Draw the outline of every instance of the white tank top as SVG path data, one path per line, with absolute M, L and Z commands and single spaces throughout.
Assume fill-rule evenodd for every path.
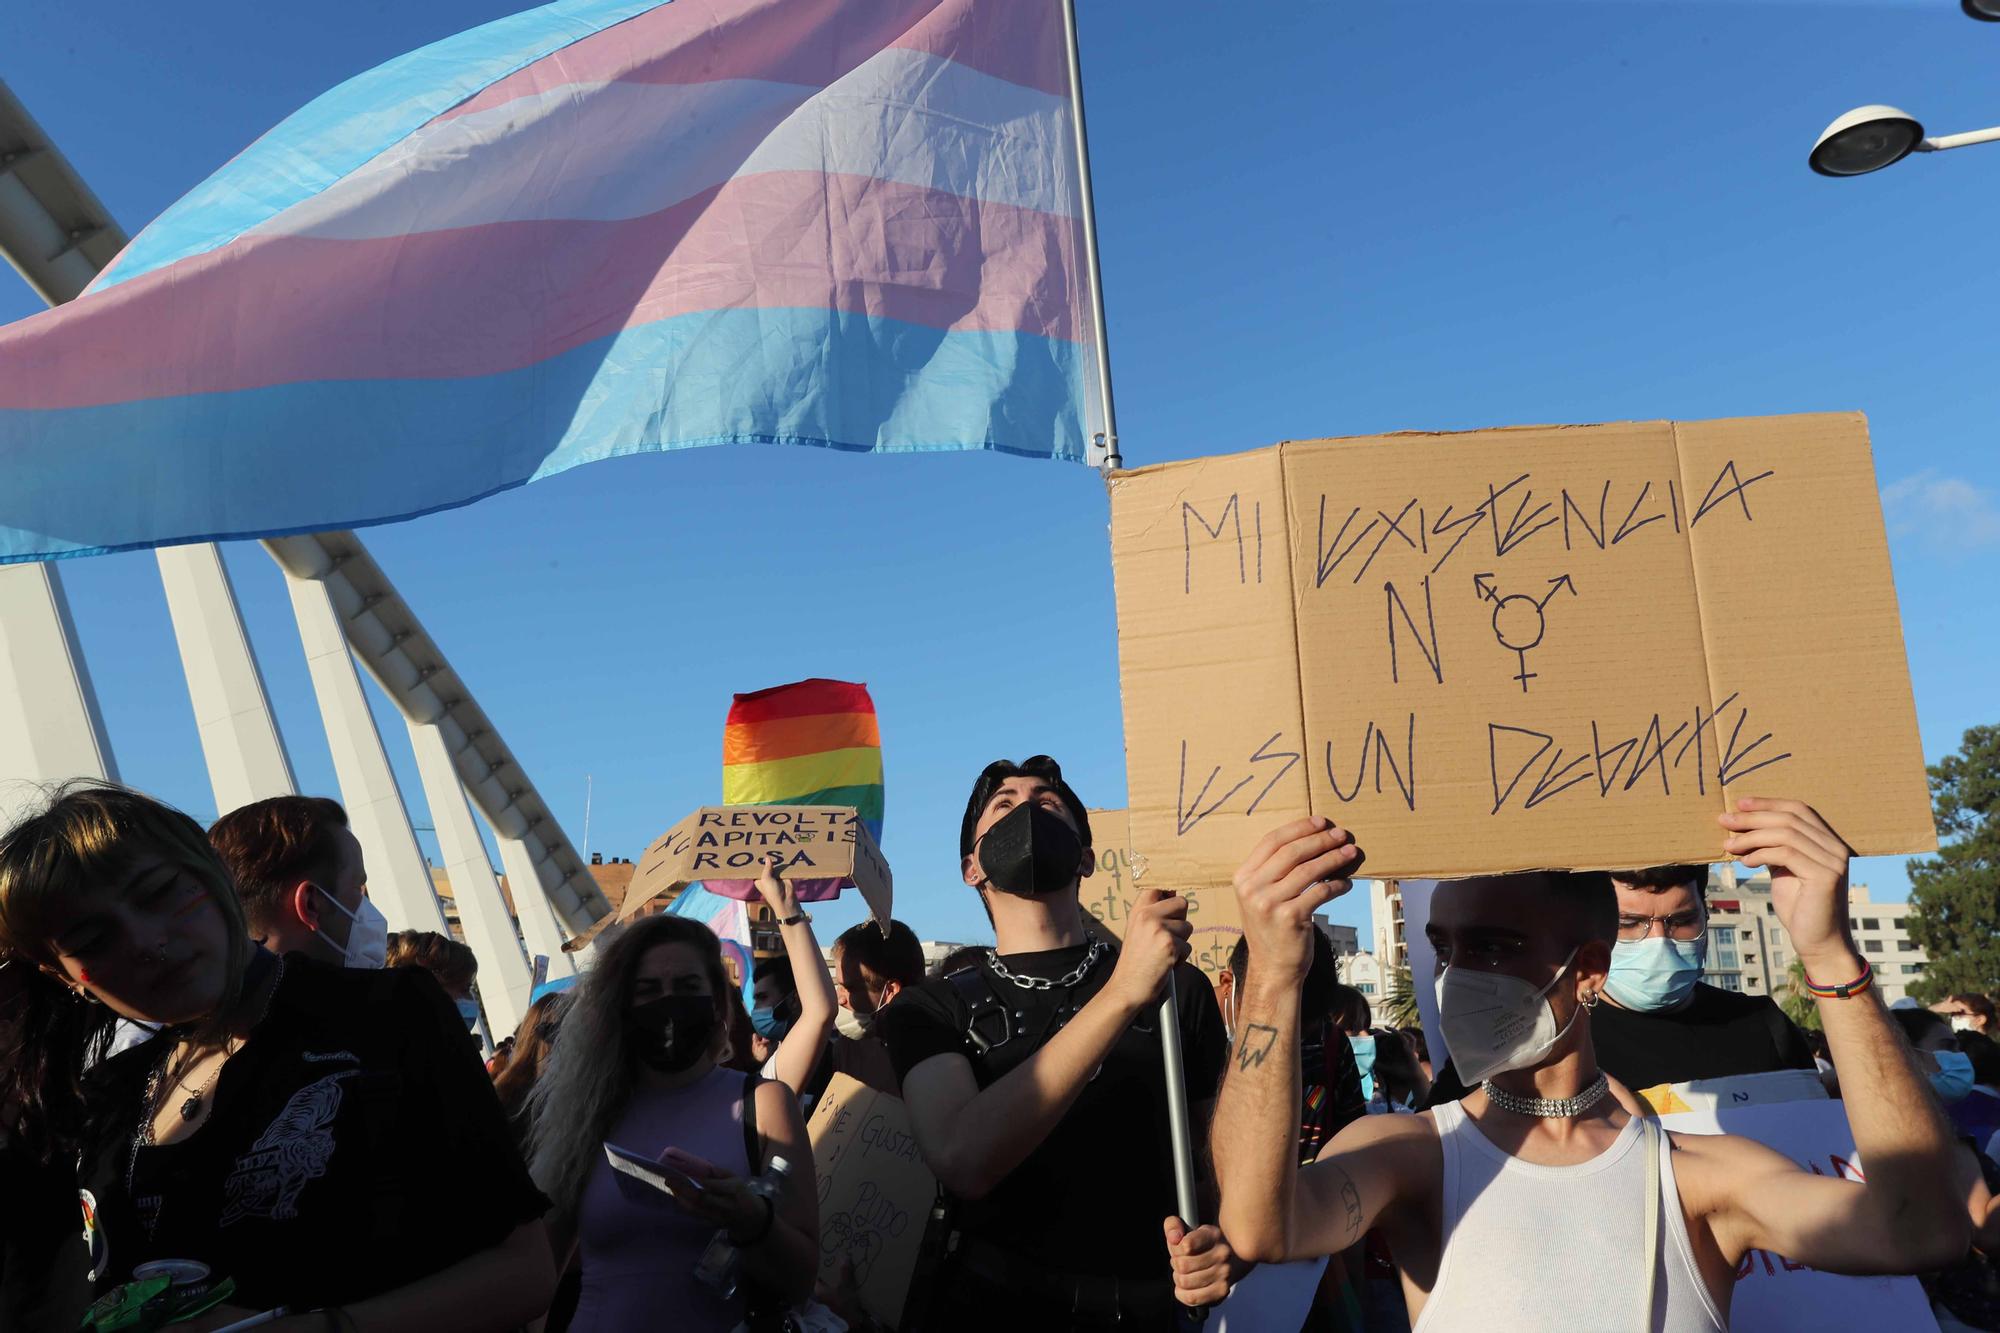
M 1541 1329 L 1588 1333 L 1720 1333 L 1726 1329 L 1691 1255 L 1665 1132 L 1658 1133 L 1657 1259 L 1650 1322 L 1641 1324 L 1646 1279 L 1648 1171 L 1642 1122 L 1632 1117 L 1609 1148 L 1592 1160 L 1564 1167 L 1523 1163 L 1491 1143 L 1455 1102 L 1430 1110 L 1441 1140 L 1443 1168 L 1442 1247 L 1436 1283 L 1412 1333 L 1456 1333 L 1460 1330 Z

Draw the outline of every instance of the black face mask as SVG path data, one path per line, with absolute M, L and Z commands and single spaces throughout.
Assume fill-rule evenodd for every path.
M 998 890 L 1020 897 L 1037 897 L 1064 890 L 1078 878 L 1083 848 L 1078 833 L 1058 815 L 1035 803 L 1016 807 L 989 828 L 975 849 L 978 863 L 990 883 Z
M 706 995 L 675 995 L 659 997 L 628 1009 L 627 1016 L 634 1052 L 644 1064 L 661 1073 L 679 1073 L 691 1067 L 708 1053 L 717 1025 L 714 997 Z

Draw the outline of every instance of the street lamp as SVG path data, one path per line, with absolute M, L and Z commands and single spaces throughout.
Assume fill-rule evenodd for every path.
M 1865 174 L 1890 166 L 1914 152 L 1930 152 L 2000 140 L 2000 127 L 1943 136 L 1925 137 L 1922 125 L 1907 113 L 1890 105 L 1868 105 L 1849 111 L 1833 121 L 1818 137 L 1808 163 L 1818 174 L 1841 177 Z M 2000 15 L 2000 0 L 1976 0 L 1991 7 Z

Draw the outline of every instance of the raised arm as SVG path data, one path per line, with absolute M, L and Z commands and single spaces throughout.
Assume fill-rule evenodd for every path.
M 757 887 L 778 922 L 800 1006 L 799 1016 L 779 1045 L 770 1064 L 770 1076 L 797 1094 L 805 1085 L 826 1046 L 834 1025 L 836 999 L 831 977 L 809 922 L 804 919 L 792 884 L 775 873 L 775 854 L 757 879 Z
M 1030 1057 L 983 1091 L 978 1086 L 969 1061 L 959 1053 L 934 1054 L 906 1072 L 903 1091 L 917 1141 L 928 1165 L 949 1190 L 964 1199 L 982 1198 L 1046 1139 L 1125 1031 L 1141 1014 L 1156 1004 L 1169 970 L 1190 954 L 1186 899 L 1149 889 L 1135 900 L 1115 969 L 1105 985 L 1066 1026 Z
M 1221 1197 L 1220 1228 L 1238 1254 L 1257 1262 L 1279 1261 L 1307 1253 L 1331 1253 L 1358 1238 L 1365 1226 L 1352 1171 L 1335 1157 L 1314 1167 L 1313 1184 L 1302 1186 L 1297 1168 L 1300 1121 L 1299 994 L 1311 960 L 1312 913 L 1351 887 L 1349 876 L 1363 859 L 1350 834 L 1320 817 L 1285 824 L 1262 839 L 1236 874 L 1235 883 L 1250 959 L 1247 977 L 1238 983 L 1236 1038 L 1218 1102 L 1211 1152 Z M 1331 1210 L 1333 1243 L 1312 1247 L 1327 1237 L 1327 1212 Z
M 1943 1266 L 1965 1255 L 1970 1229 L 1965 1191 L 1953 1189 L 1958 1177 L 1950 1128 L 1873 986 L 1854 995 L 1816 999 L 1832 1061 L 1840 1071 L 1843 1101 L 1866 1183 L 1813 1175 L 1777 1153 L 1740 1139 L 1682 1141 L 1694 1156 L 1715 1237 L 1732 1265 L 1751 1248 L 1769 1251 L 1815 1268 L 1844 1273 L 1908 1273 Z M 1815 811 L 1799 801 L 1742 799 L 1719 820 L 1730 833 L 1724 849 L 1745 865 L 1770 869 L 1774 905 L 1812 982 L 1835 987 L 1859 979 L 1866 968 L 1847 934 L 1849 848 Z

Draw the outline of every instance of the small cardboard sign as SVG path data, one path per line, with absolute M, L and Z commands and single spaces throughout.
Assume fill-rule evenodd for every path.
M 1142 886 L 1136 882 L 1129 844 L 1128 816 L 1125 810 L 1090 810 L 1089 815 L 1097 861 L 1096 871 L 1081 882 L 1081 907 L 1121 941 L 1132 902 Z M 1193 928 L 1191 962 L 1213 981 L 1227 968 L 1229 957 L 1242 933 L 1241 914 L 1233 887 L 1181 889 L 1157 877 L 1150 877 L 1142 887 L 1178 891 L 1189 900 L 1189 920 Z
M 845 1074 L 835 1074 L 814 1110 L 808 1128 L 816 1168 L 820 1219 L 820 1280 L 837 1283 L 843 1258 L 852 1260 L 853 1274 L 868 1312 L 891 1328 L 899 1325 L 936 1194 L 936 1179 L 921 1157 L 904 1103 Z
M 1717 859 L 1723 838 L 1714 816 L 1739 795 L 1790 796 L 1811 802 L 1862 856 L 1931 851 L 1936 839 L 1865 419 L 1851 413 L 1694 422 L 1650 422 L 1311 441 L 1129 470 L 1109 481 L 1133 850 L 1142 876 L 1181 890 L 1222 886 L 1263 833 L 1301 815 L 1329 816 L 1357 831 L 1371 876 L 1420 879 L 1539 868 L 1597 869 Z
M 879 925 L 886 931 L 892 904 L 891 869 L 852 807 L 759 805 L 702 807 L 674 825 L 652 843 L 641 858 L 618 916 L 621 922 L 637 916 L 661 896 L 699 881 L 717 895 L 749 902 L 760 901 L 754 882 L 771 852 L 784 857 L 779 876 L 790 881 L 800 902 L 829 901 L 849 886 L 858 889 Z

